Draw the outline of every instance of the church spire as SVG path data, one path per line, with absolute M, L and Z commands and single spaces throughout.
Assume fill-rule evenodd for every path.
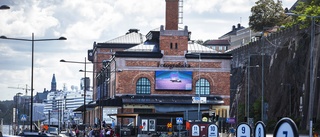
M 51 85 L 51 91 L 56 91 L 56 80 L 55 75 L 54 73 L 52 78 Z

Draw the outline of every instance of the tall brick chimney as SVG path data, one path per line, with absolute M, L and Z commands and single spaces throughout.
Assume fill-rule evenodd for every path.
M 161 51 L 164 55 L 175 56 L 184 56 L 185 53 L 188 49 L 188 45 L 189 35 L 188 28 L 186 25 L 183 30 L 178 30 L 179 18 L 179 0 L 166 0 L 166 23 L 164 27 L 163 24 L 160 28 L 160 33 L 159 46 Z
M 166 0 L 166 19 L 165 30 L 178 30 L 179 16 L 179 0 Z

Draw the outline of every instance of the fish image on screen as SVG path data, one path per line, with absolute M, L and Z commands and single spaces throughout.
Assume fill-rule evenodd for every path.
M 192 71 L 156 71 L 155 74 L 155 89 L 158 90 L 192 90 Z

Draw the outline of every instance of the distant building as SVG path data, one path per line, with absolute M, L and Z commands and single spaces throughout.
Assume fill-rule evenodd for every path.
M 34 97 L 34 102 L 37 103 L 43 103 L 44 100 L 48 98 L 47 97 L 48 93 L 52 92 L 57 91 L 57 87 L 56 89 L 57 85 L 55 75 L 56 74 L 53 74 L 51 84 L 51 88 L 50 92 L 49 90 L 46 90 L 46 87 L 42 93 L 41 92 L 37 92 L 37 93 Z
M 207 47 L 217 51 L 218 52 L 224 53 L 224 52 L 228 50 L 230 45 L 229 40 L 209 40 L 203 43 L 203 45 Z
M 55 75 L 54 73 L 53 75 L 51 85 L 51 90 L 49 91 L 57 91 L 57 87 L 56 89 L 57 85 Z
M 42 95 L 46 95 L 45 99 L 43 99 L 43 101 L 44 107 L 43 112 L 46 117 L 46 119 L 52 118 L 54 119 L 63 122 L 60 124 L 65 124 L 64 126 L 69 124 L 76 123 L 80 123 L 82 118 L 82 111 L 73 112 L 77 109 L 84 104 L 84 91 L 82 90 L 78 90 L 72 86 L 72 90 L 67 92 L 66 87 L 62 88 L 65 90 L 56 90 L 56 79 L 54 74 L 52 80 L 51 85 L 51 90 L 49 91 L 45 90 L 42 94 L 40 93 L 36 94 L 39 96 Z M 87 104 L 92 101 L 92 90 L 89 89 L 90 85 L 90 79 L 86 77 L 86 83 L 87 87 L 86 92 L 86 104 Z M 82 78 L 80 82 L 81 83 L 83 83 L 84 78 Z M 80 84 L 80 87 L 84 85 Z
M 41 103 L 34 103 L 33 106 L 33 121 L 42 121 L 46 119 L 46 117 L 44 113 L 44 107 L 45 105 Z
M 226 40 L 228 41 L 230 45 L 228 46 L 227 50 L 231 50 L 247 44 L 251 42 L 255 41 L 261 37 L 262 33 L 260 32 L 256 32 L 252 31 L 249 27 L 247 28 L 244 27 L 239 24 L 238 24 L 236 28 L 235 24 L 233 27 L 232 25 L 232 30 L 230 31 L 218 38 L 220 40 Z

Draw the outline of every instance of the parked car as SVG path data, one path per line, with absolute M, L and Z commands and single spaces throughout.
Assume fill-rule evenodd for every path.
M 55 135 L 58 135 L 59 133 L 58 127 L 49 127 L 47 131 L 47 133 Z

